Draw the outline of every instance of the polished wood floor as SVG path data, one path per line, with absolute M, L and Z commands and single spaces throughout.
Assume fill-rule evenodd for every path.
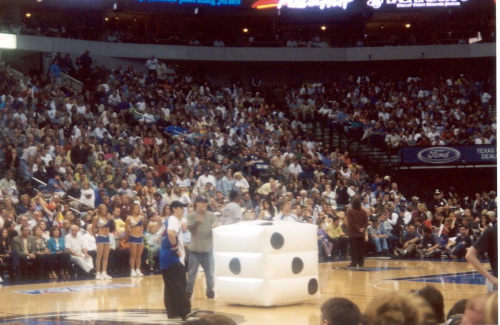
M 461 273 L 472 271 L 471 265 L 464 262 L 378 260 L 372 259 L 366 261 L 365 266 L 373 269 L 372 271 L 336 270 L 331 266 L 346 266 L 346 262 L 320 263 L 320 286 L 321 298 L 311 300 L 305 303 L 285 307 L 263 308 L 236 306 L 215 300 L 206 299 L 204 293 L 204 277 L 201 271 L 197 280 L 193 300 L 193 306 L 205 311 L 227 314 L 241 324 L 319 324 L 319 308 L 323 301 L 331 297 L 339 296 L 351 299 L 363 310 L 372 299 L 388 291 L 408 291 L 418 289 L 427 284 L 400 278 Z M 31 315 L 49 313 L 54 314 L 66 312 L 83 311 L 118 310 L 118 315 L 120 310 L 163 310 L 163 283 L 160 274 L 141 278 L 116 278 L 106 282 L 93 280 L 75 281 L 61 281 L 37 284 L 15 285 L 0 286 L 0 318 L 15 315 Z M 459 299 L 471 297 L 486 290 L 484 285 L 476 284 L 448 283 L 454 281 L 438 277 L 433 284 L 444 294 L 446 311 Z M 110 289 L 78 291 L 29 295 L 16 292 L 22 290 L 51 289 L 65 287 L 75 287 L 102 283 L 128 286 Z

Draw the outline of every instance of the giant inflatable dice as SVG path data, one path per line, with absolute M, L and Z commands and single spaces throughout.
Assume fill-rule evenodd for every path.
M 303 223 L 279 221 L 272 222 L 258 220 L 254 221 L 246 221 L 213 229 L 214 241 L 215 285 L 218 300 L 234 304 L 258 306 L 273 306 L 299 303 L 309 299 L 319 297 L 318 274 L 318 259 L 317 226 Z

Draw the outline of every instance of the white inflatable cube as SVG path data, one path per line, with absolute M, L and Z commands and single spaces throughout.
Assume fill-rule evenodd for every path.
M 217 299 L 234 304 L 262 306 L 272 306 L 299 303 L 309 299 L 319 297 L 317 226 L 303 223 L 278 221 L 271 222 L 259 220 L 255 221 L 247 221 L 219 227 L 213 229 L 214 241 L 215 287 L 217 294 Z

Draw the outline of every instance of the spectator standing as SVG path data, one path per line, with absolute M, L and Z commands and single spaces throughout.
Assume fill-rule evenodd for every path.
M 61 86 L 61 70 L 59 58 L 55 58 L 49 69 L 49 74 L 51 78 L 51 81 L 59 86 Z
M 236 191 L 230 191 L 229 198 L 230 202 L 225 205 L 222 212 L 222 224 L 224 225 L 236 223 L 242 220 L 243 215 L 242 214 L 242 209 L 240 205 L 241 201 L 240 194 Z
M 33 170 L 33 166 L 35 163 L 38 151 L 40 146 L 39 145 L 35 145 L 33 144 L 24 150 L 20 160 L 19 163 L 21 175 L 21 179 L 27 181 L 31 181 L 31 177 Z
M 148 70 L 148 75 L 149 75 L 153 74 L 156 79 L 157 75 L 158 63 L 158 59 L 153 55 L 146 61 L 145 65 Z
M 82 80 L 86 80 L 90 74 L 91 71 L 92 59 L 90 56 L 90 52 L 88 51 L 87 51 L 79 58 L 80 66 L 81 66 L 80 70 L 81 78 Z
M 189 247 L 188 276 L 186 291 L 190 298 L 192 294 L 195 280 L 200 264 L 205 272 L 206 282 L 206 295 L 208 299 L 213 299 L 215 295 L 214 290 L 214 264 L 212 251 L 213 247 L 212 228 L 218 225 L 215 214 L 207 210 L 208 202 L 205 197 L 199 197 L 195 202 L 195 211 L 191 212 L 187 217 L 188 223 L 188 228 L 192 236 L 192 240 Z
M 157 77 L 160 82 L 164 82 L 166 81 L 168 76 L 167 71 L 167 67 L 165 63 L 161 61 L 158 62 L 157 71 Z
M 345 186 L 345 182 L 341 180 L 337 181 L 337 186 L 335 191 L 336 193 L 336 197 L 337 209 L 340 210 L 345 210 L 347 205 L 348 205 L 350 196 L 348 192 L 348 188 L 349 187 Z

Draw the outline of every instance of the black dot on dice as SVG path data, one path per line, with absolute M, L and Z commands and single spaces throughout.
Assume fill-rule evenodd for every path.
M 318 283 L 317 279 L 314 278 L 310 280 L 308 284 L 308 293 L 311 295 L 313 295 L 317 293 L 318 289 Z
M 236 275 L 238 275 L 241 271 L 241 264 L 238 258 L 232 258 L 229 264 L 229 268 L 232 273 Z
M 303 269 L 304 265 L 303 261 L 300 258 L 296 257 L 292 259 L 292 272 L 295 274 L 299 274 Z
M 284 237 L 279 233 L 276 232 L 272 234 L 271 239 L 271 244 L 273 248 L 277 250 L 283 247 L 284 243 Z

